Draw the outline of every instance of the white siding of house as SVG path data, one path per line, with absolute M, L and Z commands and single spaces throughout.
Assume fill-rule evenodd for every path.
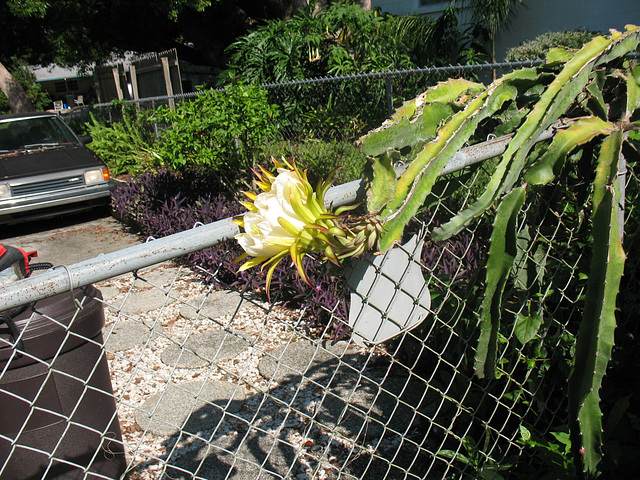
M 516 16 L 511 26 L 501 33 L 497 47 L 499 59 L 503 56 L 507 49 L 544 33 L 582 28 L 599 31 L 606 33 L 612 28 L 623 31 L 626 24 L 633 24 L 640 25 L 640 0 L 528 0 L 516 10 Z
M 567 30 L 581 28 L 606 32 L 611 28 L 622 30 L 626 24 L 640 25 L 640 0 L 526 0 L 516 8 L 516 14 L 509 28 L 500 33 L 497 43 L 497 56 L 499 60 L 503 59 L 507 49 L 547 32 Z M 379 7 L 384 11 L 394 14 L 436 14 L 449 4 L 449 2 L 420 8 L 420 0 L 372 0 L 372 7 Z

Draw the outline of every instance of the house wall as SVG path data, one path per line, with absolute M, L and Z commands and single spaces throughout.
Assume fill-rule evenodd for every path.
M 45 67 L 30 67 L 36 78 L 36 82 L 48 93 L 52 101 L 50 108 L 53 108 L 53 102 L 57 101 L 61 101 L 66 104 L 71 108 L 75 105 L 75 100 L 82 96 L 84 104 L 90 104 L 95 98 L 93 77 L 81 74 L 77 69 L 70 69 L 52 65 Z
M 449 1 L 445 1 L 415 0 L 372 0 L 372 8 L 380 8 L 383 12 L 387 12 L 396 15 L 421 14 L 440 14 L 450 3 Z M 421 3 L 427 4 L 422 6 Z
M 499 34 L 496 44 L 497 59 L 502 61 L 507 50 L 546 32 L 568 30 L 580 28 L 605 32 L 612 28 L 623 30 L 626 24 L 640 25 L 640 0 L 525 0 L 516 7 L 514 18 L 510 26 Z M 450 3 L 425 0 L 372 0 L 372 6 L 393 14 L 416 14 L 439 15 Z

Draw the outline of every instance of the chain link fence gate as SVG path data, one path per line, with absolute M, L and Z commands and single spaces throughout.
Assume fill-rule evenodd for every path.
M 33 276 L 0 288 L 0 311 L 27 303 L 31 322 L 46 320 L 63 332 L 63 337 L 98 348 L 108 361 L 113 391 L 92 381 L 101 366 L 101 358 L 80 362 L 85 375 L 59 366 L 67 353 L 54 347 L 49 359 L 18 345 L 28 334 L 15 338 L 5 329 L 1 331 L 0 393 L 27 412 L 24 424 L 0 433 L 3 455 L 0 478 L 12 478 L 11 463 L 18 458 L 32 458 L 40 464 L 36 478 L 115 478 L 101 466 L 126 458 L 120 465 L 129 479 L 354 478 L 438 479 L 443 478 L 505 478 L 520 468 L 536 468 L 536 458 L 522 440 L 525 433 L 542 436 L 566 423 L 565 389 L 588 261 L 580 240 L 588 207 L 569 184 L 544 195 L 519 217 L 517 273 L 504 297 L 505 313 L 500 338 L 498 379 L 478 380 L 472 372 L 483 277 L 481 273 L 490 234 L 486 218 L 445 243 L 427 241 L 420 262 L 433 299 L 429 315 L 420 326 L 383 345 L 360 348 L 336 332 L 345 320 L 338 308 L 324 307 L 324 316 L 307 301 L 285 302 L 286 284 L 272 290 L 273 304 L 254 292 L 239 291 L 216 279 L 217 270 L 189 269 L 179 261 L 186 253 L 209 247 L 228 250 L 236 228 L 229 219 Z M 492 167 L 492 161 L 450 169 L 435 188 L 427 210 L 418 216 L 408 232 L 426 232 L 469 202 L 484 186 Z M 631 167 L 627 179 L 627 285 L 635 285 L 638 265 L 636 254 L 638 177 Z M 35 363 L 48 380 L 37 392 L 27 394 L 11 384 L 11 369 L 22 357 Z M 95 299 L 103 305 L 106 319 L 101 338 L 76 327 Z M 331 188 L 327 199 L 337 205 L 355 201 L 360 182 Z M 68 381 L 80 392 L 71 406 L 50 403 L 52 388 L 60 391 Z M 528 314 L 542 297 L 540 323 L 536 331 L 522 331 L 515 320 Z M 47 313 L 40 302 L 54 294 L 66 301 L 65 320 Z M 49 424 L 59 425 L 58 435 L 46 445 L 28 439 Z M 637 319 L 637 303 L 628 291 L 620 320 L 623 325 Z M 81 432 L 88 432 L 95 450 L 68 457 L 65 445 L 84 447 Z M 121 440 L 108 403 L 92 404 L 97 393 L 116 404 Z M 81 410 L 101 410 L 102 423 L 82 422 Z

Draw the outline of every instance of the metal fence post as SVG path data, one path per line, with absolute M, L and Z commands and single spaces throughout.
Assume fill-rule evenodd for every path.
M 385 75 L 385 90 L 387 110 L 387 113 L 389 117 L 393 114 L 394 110 L 393 101 L 393 91 L 391 81 L 389 75 Z

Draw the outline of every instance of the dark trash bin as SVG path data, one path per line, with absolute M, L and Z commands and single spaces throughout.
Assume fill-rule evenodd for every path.
M 100 292 L 93 286 L 74 290 L 74 298 L 84 306 L 81 310 L 76 307 L 70 293 L 59 295 L 37 302 L 34 307 L 15 317 L 15 325 L 22 334 L 22 355 L 14 354 L 13 336 L 6 325 L 0 325 L 0 480 L 45 479 L 120 478 L 125 471 L 126 463 L 107 362 L 102 348 L 102 329 L 104 325 L 104 312 L 102 303 L 93 297 L 101 298 Z

